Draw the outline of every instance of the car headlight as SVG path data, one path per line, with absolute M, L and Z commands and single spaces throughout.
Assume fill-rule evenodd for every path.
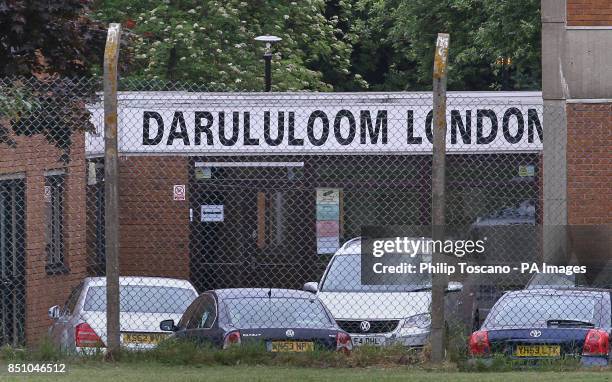
M 430 327 L 431 323 L 431 317 L 429 313 L 423 313 L 406 318 L 403 323 L 402 326 L 403 329 L 410 328 L 415 328 L 425 329 Z

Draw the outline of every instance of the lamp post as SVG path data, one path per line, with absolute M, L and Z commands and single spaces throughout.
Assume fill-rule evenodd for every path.
M 282 40 L 282 38 L 276 36 L 268 35 L 263 35 L 255 38 L 255 40 L 261 42 L 265 42 L 265 46 L 266 48 L 263 57 L 265 65 L 265 84 L 264 89 L 267 93 L 271 91 L 271 66 L 272 54 L 271 50 L 272 44 L 276 43 Z

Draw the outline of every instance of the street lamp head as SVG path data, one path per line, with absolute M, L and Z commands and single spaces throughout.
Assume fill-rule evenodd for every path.
M 270 52 L 272 44 L 279 42 L 283 39 L 281 38 L 276 36 L 270 35 L 263 35 L 255 38 L 256 41 L 261 42 L 265 42 L 266 46 L 266 52 L 267 54 L 271 54 Z
M 269 44 L 278 42 L 282 40 L 282 38 L 276 36 L 270 35 L 263 35 L 261 36 L 255 37 L 255 40 L 260 42 L 271 43 Z

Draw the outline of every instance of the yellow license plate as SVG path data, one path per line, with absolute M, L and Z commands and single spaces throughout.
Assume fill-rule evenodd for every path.
M 139 344 L 156 345 L 168 335 L 164 333 L 122 333 L 123 344 Z
M 314 342 L 286 341 L 272 341 L 272 352 L 306 352 L 314 350 Z
M 518 345 L 515 351 L 515 356 L 522 357 L 556 357 L 560 356 L 560 345 Z

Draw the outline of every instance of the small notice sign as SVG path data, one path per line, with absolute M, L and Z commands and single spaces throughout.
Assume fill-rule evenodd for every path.
M 52 200 L 52 187 L 50 186 L 45 186 L 44 189 L 44 200 L 46 203 L 50 203 Z
M 531 177 L 535 176 L 535 166 L 533 165 L 522 165 L 520 166 L 519 167 L 519 177 Z
M 331 220 L 332 221 L 316 221 L 316 234 L 318 238 L 323 237 L 337 237 L 339 234 L 339 222 Z
M 316 201 L 317 205 L 326 204 L 330 204 L 339 205 L 339 189 L 324 189 L 320 188 L 316 190 Z
M 182 201 L 186 200 L 186 186 L 184 185 L 174 185 L 173 190 L 173 197 L 174 201 Z
M 201 205 L 201 222 L 224 222 L 224 205 Z
M 317 237 L 317 250 L 318 254 L 334 254 L 339 247 L 339 236 L 333 237 Z

